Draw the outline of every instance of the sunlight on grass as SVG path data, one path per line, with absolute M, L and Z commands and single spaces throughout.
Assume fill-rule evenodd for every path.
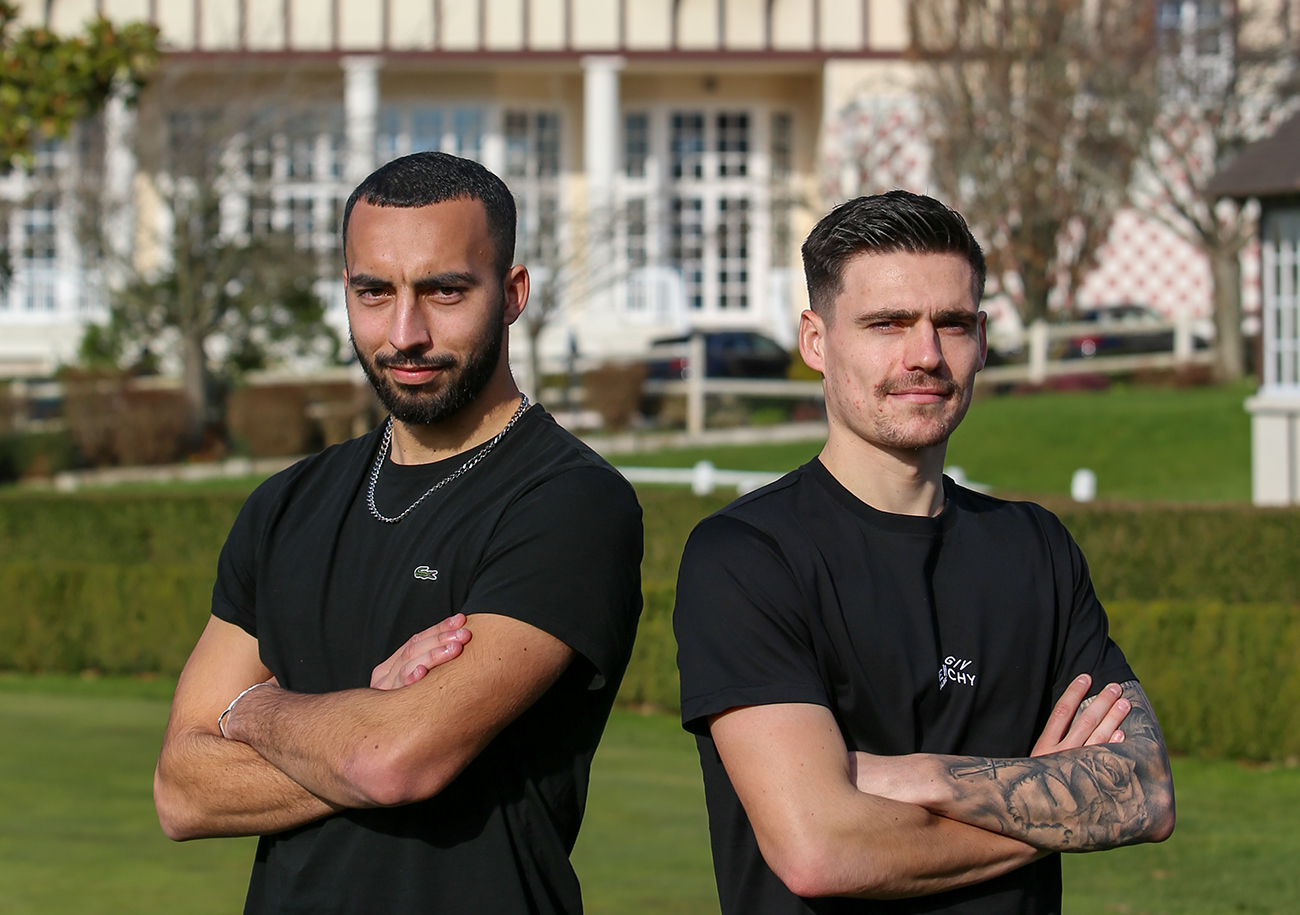
M 134 688 L 114 681 L 0 678 L 0 911 L 29 915 L 120 913 L 183 915 L 240 910 L 256 842 L 250 838 L 171 843 L 159 832 L 151 801 L 152 770 L 167 712 L 166 701 L 121 694 Z M 1300 767 L 1248 768 L 1228 762 L 1174 760 L 1180 823 L 1166 844 L 1065 858 L 1066 910 L 1074 915 L 1216 915 L 1223 912 L 1282 913 L 1300 910 L 1300 835 L 1294 827 L 1294 811 L 1300 809 Z M 656 915 L 717 912 L 701 781 L 694 743 L 673 717 L 616 711 L 594 763 L 586 820 L 573 856 L 591 915 Z

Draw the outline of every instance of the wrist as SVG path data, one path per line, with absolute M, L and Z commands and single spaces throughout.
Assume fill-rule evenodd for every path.
M 241 740 L 241 735 L 237 728 L 237 721 L 236 708 L 242 706 L 246 707 L 246 702 L 241 702 L 251 693 L 261 687 L 272 686 L 270 680 L 251 685 L 238 694 L 221 714 L 218 719 L 218 730 L 224 738 L 232 740 Z

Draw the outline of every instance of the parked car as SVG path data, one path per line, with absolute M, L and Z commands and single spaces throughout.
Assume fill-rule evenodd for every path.
M 1074 336 L 1066 340 L 1060 359 L 1085 359 L 1100 355 L 1121 355 L 1143 353 L 1172 352 L 1174 347 L 1174 330 L 1168 326 L 1169 321 L 1153 309 L 1144 305 L 1126 303 L 1082 309 L 1077 312 L 1072 323 L 1099 325 L 1097 331 Z M 1196 349 L 1205 349 L 1210 344 L 1202 336 L 1194 335 L 1193 344 Z M 1108 325 L 1134 330 L 1122 334 L 1109 332 Z M 1150 330 L 1140 330 L 1148 325 Z
M 775 378 L 785 378 L 792 356 L 776 341 L 760 333 L 749 331 L 704 331 L 705 345 L 706 377 Z M 650 379 L 678 379 L 686 377 L 687 361 L 685 354 L 656 356 L 656 349 L 672 348 L 679 349 L 689 345 L 690 336 L 679 336 L 653 341 L 646 367 L 646 377 Z

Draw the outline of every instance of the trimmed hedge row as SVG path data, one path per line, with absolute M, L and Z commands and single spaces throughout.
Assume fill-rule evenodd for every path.
M 1300 604 L 1227 604 L 1219 602 L 1157 601 L 1153 602 L 1116 602 L 1109 607 L 1113 637 L 1124 650 L 1154 707 L 1171 751 L 1192 755 L 1262 760 L 1300 758 Z
M 1234 604 L 1200 601 L 1124 601 L 1111 603 L 1112 634 L 1125 651 L 1156 708 L 1172 751 L 1195 755 L 1265 760 L 1300 757 L 1300 604 Z M 75 672 L 92 668 L 109 674 L 178 673 L 207 620 L 213 575 L 208 566 L 19 561 L 0 563 L 0 594 L 5 594 L 0 620 L 0 669 Z M 623 705 L 677 709 L 679 688 L 671 623 L 674 589 L 663 584 L 647 586 L 638 638 L 618 699 Z
M 1252 603 L 1267 602 L 1300 603 L 1300 511 L 1293 509 L 1262 509 L 1249 506 L 1206 507 L 1192 506 L 1103 506 L 1084 508 L 1069 504 L 1052 506 L 1078 542 L 1087 559 L 1097 593 L 1103 601 L 1179 599 Z
M 1096 589 L 1103 601 L 1185 599 L 1251 603 L 1300 602 L 1300 511 L 1293 509 L 1258 509 L 1248 506 L 1206 507 L 1102 505 L 1088 508 L 1065 503 L 1052 505 L 1078 541 L 1088 559 Z M 103 494 L 70 497 L 20 494 L 0 498 L 0 562 L 16 559 L 131 563 L 212 564 L 245 497 L 241 494 Z M 675 580 L 677 562 L 691 528 L 702 517 L 730 500 L 721 494 L 700 499 L 682 490 L 647 488 L 640 492 L 646 524 L 646 555 L 642 573 L 648 586 L 671 585 Z
M 0 563 L 0 670 L 75 672 L 91 669 L 111 674 L 178 674 L 207 621 L 215 572 L 209 566 L 20 560 Z

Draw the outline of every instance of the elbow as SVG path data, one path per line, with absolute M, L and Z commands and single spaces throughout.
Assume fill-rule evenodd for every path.
M 759 842 L 765 860 L 772 871 L 793 894 L 802 898 L 814 898 L 870 893 L 874 886 L 862 886 L 863 880 L 870 876 L 863 873 L 864 862 L 859 861 L 849 874 L 850 868 L 844 867 L 835 843 L 820 840 L 816 837 L 803 836 L 797 839 L 768 844 Z M 845 847 L 845 843 L 838 843 L 838 850 Z
M 1176 811 L 1172 783 L 1168 782 L 1162 788 L 1159 801 L 1153 805 L 1152 820 L 1151 828 L 1147 836 L 1147 841 L 1158 843 L 1167 840 L 1173 833 L 1176 821 Z
M 463 766 L 450 764 L 444 759 L 433 758 L 427 754 L 416 752 L 399 741 L 386 748 L 367 740 L 368 745 L 354 753 L 345 765 L 346 778 L 355 796 L 355 805 L 365 807 L 392 807 L 405 805 L 425 800 L 438 794 L 456 777 Z
M 174 841 L 181 841 L 201 837 L 198 819 L 180 791 L 166 782 L 159 769 L 154 770 L 153 797 L 160 826 L 165 836 Z

